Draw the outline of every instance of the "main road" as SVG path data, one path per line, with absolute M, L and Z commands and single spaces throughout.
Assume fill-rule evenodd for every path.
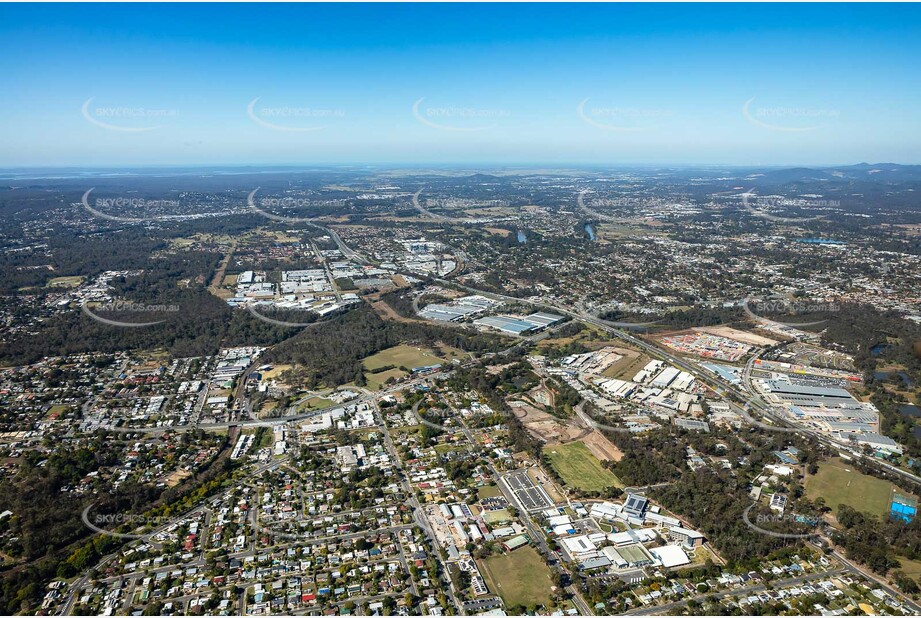
M 394 467 L 399 478 L 400 483 L 407 497 L 407 502 L 412 509 L 413 517 L 429 541 L 436 560 L 441 564 L 442 570 L 441 578 L 447 585 L 446 591 L 460 615 L 464 615 L 464 605 L 459 599 L 453 581 L 450 576 L 447 566 L 438 553 L 439 544 L 424 510 L 415 493 L 414 489 L 409 482 L 399 454 L 395 446 L 385 420 L 382 418 L 381 428 L 385 446 L 394 463 Z M 418 414 L 418 404 L 412 409 Z
M 818 432 L 806 428 L 777 414 L 757 397 L 743 391 L 717 376 L 685 361 L 667 350 L 643 340 L 625 331 L 621 324 L 615 324 L 584 312 L 578 312 L 555 304 L 527 299 L 518 298 L 481 290 L 442 279 L 434 279 L 444 285 L 460 287 L 470 292 L 506 302 L 524 303 L 541 308 L 549 307 L 569 317 L 592 325 L 646 352 L 688 372 L 701 382 L 715 389 L 718 393 L 731 396 L 727 399 L 733 410 L 749 422 L 766 430 L 799 434 L 810 437 L 832 449 L 841 450 L 847 447 Z M 921 486 L 921 477 L 908 471 L 867 456 L 855 450 L 850 450 L 849 454 L 852 458 L 860 460 L 867 465 L 879 468 Z M 749 408 L 775 424 L 768 424 L 756 419 L 748 412 Z M 745 402 L 742 406 L 739 402 Z
M 552 556 L 543 531 L 534 523 L 528 511 L 518 499 L 514 492 L 509 489 L 503 481 L 504 477 L 515 471 L 511 471 L 504 475 L 499 472 L 491 461 L 487 459 L 486 463 L 497 486 L 509 504 L 513 504 L 518 511 L 521 519 L 527 528 L 530 537 L 548 559 Z M 570 583 L 565 589 L 570 593 L 574 604 L 582 616 L 588 616 L 593 614 L 575 585 Z M 453 413 L 453 417 L 469 442 L 476 448 L 477 443 L 472 433 L 460 413 L 450 402 L 446 402 Z M 422 424 L 430 426 L 446 431 L 451 431 L 449 428 L 429 422 L 418 412 L 422 399 L 412 407 L 412 412 Z M 559 563 L 551 567 L 567 576 L 569 575 Z
M 719 394 L 724 395 L 732 408 L 749 422 L 766 430 L 790 433 L 807 436 L 832 449 L 839 450 L 848 448 L 823 434 L 806 428 L 777 414 L 755 394 L 743 391 L 718 376 L 689 363 L 667 350 L 639 338 L 626 331 L 627 325 L 607 321 L 586 312 L 575 311 L 552 303 L 519 298 L 482 290 L 440 278 L 433 278 L 437 283 L 461 288 L 471 293 L 506 302 L 523 303 L 542 308 L 550 308 L 569 317 L 592 325 L 646 352 L 653 357 L 662 359 L 694 376 L 698 380 L 714 389 Z M 865 455 L 855 450 L 850 450 L 850 455 L 868 465 L 879 468 L 921 486 L 920 476 Z M 353 256 L 363 262 L 367 261 L 348 249 L 337 235 L 329 230 L 344 254 Z M 774 424 L 765 423 L 754 418 L 749 412 L 750 408 Z M 752 358 L 743 373 L 747 381 L 751 376 Z M 542 539 L 544 535 L 535 535 Z

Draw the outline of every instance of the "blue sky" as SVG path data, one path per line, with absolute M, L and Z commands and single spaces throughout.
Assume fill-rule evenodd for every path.
M 909 5 L 552 5 L 548 4 L 438 5 L 4 5 L 0 5 L 0 166 L 65 166 L 356 163 L 445 164 L 666 164 L 811 165 L 889 161 L 921 164 L 921 7 Z

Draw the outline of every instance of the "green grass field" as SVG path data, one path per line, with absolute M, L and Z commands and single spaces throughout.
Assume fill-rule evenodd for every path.
M 47 287 L 59 287 L 72 288 L 77 287 L 82 283 L 84 278 L 81 276 L 66 276 L 64 277 L 58 277 L 50 279 L 47 284 Z
M 69 410 L 69 405 L 57 404 L 50 407 L 48 412 L 48 416 L 59 415 L 63 414 Z
M 451 452 L 459 451 L 463 451 L 466 447 L 460 445 L 447 443 L 449 444 L 436 444 L 434 447 L 435 452 L 441 455 Z
M 381 351 L 364 359 L 363 363 L 366 368 L 370 370 L 391 365 L 398 367 L 404 366 L 410 369 L 443 363 L 442 359 L 428 351 L 407 345 L 399 345 Z
M 388 379 L 392 377 L 396 379 L 400 379 L 407 374 L 399 369 L 395 368 L 378 373 L 366 372 L 365 376 L 369 390 L 380 390 Z
M 519 548 L 508 554 L 490 557 L 479 562 L 480 566 L 491 592 L 499 595 L 507 607 L 538 605 L 547 605 L 550 601 L 550 588 L 552 584 L 549 567 L 545 564 L 539 554 L 531 546 Z
M 507 509 L 502 509 L 495 511 L 487 511 L 482 515 L 487 524 L 494 524 L 500 522 L 510 521 L 513 519 L 510 513 Z
M 332 407 L 336 405 L 335 401 L 321 397 L 314 397 L 305 401 L 300 410 L 318 410 Z
M 887 511 L 891 492 L 896 487 L 887 481 L 860 473 L 839 458 L 835 458 L 821 464 L 818 473 L 807 478 L 806 483 L 806 496 L 813 500 L 819 497 L 824 498 L 826 504 L 837 514 L 839 504 L 846 504 L 860 511 L 880 517 Z
M 901 565 L 899 570 L 903 571 L 905 575 L 915 579 L 921 576 L 921 561 L 911 560 L 901 556 L 896 556 Z
M 478 499 L 482 499 L 486 498 L 503 496 L 500 490 L 497 485 L 487 485 L 477 489 L 477 495 Z
M 618 478 L 610 471 L 602 467 L 601 463 L 580 440 L 565 445 L 549 446 L 544 448 L 543 452 L 548 458 L 552 466 L 567 485 L 587 491 L 594 491 L 612 487 L 623 487 Z
M 277 365 L 273 365 L 271 369 L 265 370 L 261 372 L 263 380 L 274 379 L 279 377 L 283 373 L 293 368 L 295 365 L 285 364 L 281 364 Z
M 270 447 L 274 444 L 274 433 L 270 430 L 262 432 L 262 436 L 258 443 L 254 445 L 256 449 Z

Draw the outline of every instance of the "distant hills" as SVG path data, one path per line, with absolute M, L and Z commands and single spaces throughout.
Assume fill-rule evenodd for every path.
M 921 182 L 921 165 L 905 165 L 893 163 L 860 163 L 855 165 L 820 168 L 813 168 L 801 167 L 785 169 L 763 170 L 759 171 L 757 177 L 760 182 L 777 183 L 825 181 L 829 182 L 842 181 L 853 181 L 891 183 Z

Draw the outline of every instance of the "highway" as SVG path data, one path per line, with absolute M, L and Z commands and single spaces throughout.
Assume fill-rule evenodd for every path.
M 752 424 L 766 430 L 798 434 L 810 437 L 832 449 L 839 450 L 845 448 L 827 436 L 800 426 L 789 420 L 778 415 L 756 397 L 739 389 L 718 376 L 688 362 L 666 350 L 643 340 L 627 332 L 625 328 L 638 328 L 643 326 L 609 322 L 593 315 L 550 303 L 508 296 L 479 289 L 441 278 L 432 278 L 439 284 L 458 287 L 472 293 L 505 302 L 530 304 L 541 309 L 550 308 L 571 318 L 585 322 L 603 330 L 657 358 L 664 360 L 688 372 L 701 382 L 715 389 L 717 393 L 734 397 L 737 401 L 727 400 L 733 410 Z M 904 479 L 921 486 L 921 476 L 851 450 L 850 455 L 868 465 L 876 467 L 897 475 Z M 329 233 L 344 254 L 363 263 L 369 262 L 348 248 L 334 231 L 329 229 Z M 746 402 L 756 412 L 774 424 L 769 424 L 754 418 L 739 402 Z M 746 368 L 746 379 L 751 375 L 751 365 Z
M 612 323 L 585 312 L 577 311 L 551 303 L 535 301 L 489 292 L 440 278 L 432 279 L 443 285 L 458 287 L 471 293 L 506 302 L 530 304 L 541 309 L 548 308 L 574 319 L 582 321 L 600 329 L 656 358 L 663 360 L 687 372 L 725 397 L 732 408 L 748 422 L 765 430 L 807 436 L 834 450 L 846 448 L 824 435 L 801 426 L 777 414 L 752 392 L 747 392 L 700 367 L 687 362 L 669 351 L 630 334 L 622 323 Z M 854 451 L 850 451 L 851 456 L 867 464 L 897 475 L 913 483 L 921 485 L 921 477 L 912 473 Z M 745 368 L 743 386 L 748 391 L 753 357 Z M 528 529 L 534 534 L 535 542 L 543 543 L 543 534 L 532 530 L 533 524 L 527 516 Z M 348 250 L 336 234 L 330 232 L 345 255 Z M 749 413 L 750 409 L 772 423 L 767 423 L 757 419 Z M 637 613 L 657 613 L 666 607 L 661 606 L 650 612 L 641 611 Z M 579 607 L 580 612 L 588 613 L 588 608 Z M 512 502 L 518 506 L 517 502 L 512 495 Z M 353 251 L 350 255 L 357 256 Z
M 734 385 L 703 369 L 688 362 L 666 350 L 641 339 L 623 330 L 620 323 L 612 323 L 592 315 L 549 303 L 517 298 L 485 291 L 437 278 L 437 282 L 448 285 L 458 286 L 471 292 L 506 302 L 515 302 L 529 304 L 540 308 L 549 307 L 572 318 L 593 325 L 646 352 L 651 356 L 664 360 L 686 371 L 721 394 L 734 397 L 735 401 L 727 397 L 727 401 L 734 410 L 749 422 L 765 430 L 798 434 L 812 438 L 830 448 L 839 451 L 847 448 L 825 435 L 801 426 L 788 419 L 781 417 L 756 397 L 739 389 Z M 921 476 L 883 462 L 851 449 L 849 455 L 872 467 L 876 467 L 897 475 L 904 479 L 921 486 Z M 746 402 L 749 407 L 775 424 L 770 424 L 757 420 L 738 402 Z
M 461 288 L 473 293 L 505 302 L 522 303 L 553 311 L 593 326 L 650 355 L 682 369 L 726 397 L 731 407 L 750 424 L 768 431 L 791 433 L 808 436 L 829 447 L 838 450 L 845 448 L 824 435 L 800 426 L 778 414 L 762 401 L 750 385 L 752 368 L 758 353 L 749 360 L 744 370 L 741 388 L 625 330 L 642 326 L 607 321 L 583 311 L 574 310 L 550 303 L 512 297 L 458 284 L 452 281 L 435 278 L 437 283 Z M 442 564 L 441 580 L 446 593 L 462 615 L 464 607 L 450 578 L 446 566 L 437 553 L 438 544 L 427 516 L 408 481 L 389 431 L 384 422 L 381 426 L 386 448 L 392 457 L 415 521 L 429 541 L 436 559 Z M 269 419 L 251 419 L 232 422 L 161 427 L 102 427 L 112 432 L 158 434 L 169 431 L 184 431 L 194 429 L 215 430 L 233 427 L 267 427 L 314 418 L 328 412 L 331 408 Z M 489 462 L 490 471 L 504 497 L 517 508 L 533 542 L 549 559 L 553 557 L 544 534 L 515 495 L 502 481 L 503 475 Z M 835 552 L 835 555 L 846 568 L 785 580 L 782 585 L 787 586 L 847 571 L 858 572 L 877 581 L 891 595 L 902 600 L 914 611 L 921 614 L 921 607 L 888 588 L 884 582 L 863 571 Z M 373 393 L 363 389 L 361 396 L 345 404 L 375 403 L 383 395 L 411 388 L 430 379 L 435 375 L 448 375 L 451 370 L 409 380 L 389 389 Z M 921 486 L 921 477 L 851 450 L 850 455 Z M 70 595 L 63 607 L 63 615 L 71 614 L 75 605 L 77 592 L 89 581 L 89 570 L 69 586 Z M 632 610 L 626 613 L 634 615 L 662 614 L 686 605 L 688 599 L 671 603 Z M 201 511 L 208 511 L 211 498 L 140 538 L 150 542 L 155 535 L 173 523 Z M 336 232 L 324 227 L 346 258 L 362 264 L 372 264 L 369 260 L 348 248 Z M 592 611 L 573 584 L 566 587 L 580 615 L 591 615 Z M 765 585 L 755 585 L 729 592 L 733 597 L 765 590 Z M 577 405 L 577 416 L 591 427 L 610 428 L 598 425 Z M 506 352 L 548 336 L 545 332 L 518 342 Z M 255 367 L 254 362 L 240 378 L 237 395 L 240 400 L 245 399 L 242 387 L 246 377 Z M 279 463 L 271 462 L 255 468 L 248 476 L 261 474 Z M 476 443 L 467 426 L 455 411 L 461 429 L 472 444 Z M 117 552 L 104 557 L 98 564 L 97 569 L 106 565 L 116 556 Z M 565 573 L 565 567 L 558 561 L 552 568 Z M 404 525 L 385 530 L 396 533 L 408 526 Z M 692 597 L 698 600 L 708 598 L 709 594 Z M 418 417 L 418 402 L 412 410 Z M 347 538 L 365 533 L 335 537 Z M 200 556 L 194 563 L 203 563 Z M 752 412 L 764 419 L 755 418 Z M 405 555 L 401 559 L 405 566 Z
M 746 408 L 733 401 L 728 401 L 731 407 L 750 422 L 766 430 L 799 434 L 810 437 L 832 449 L 839 450 L 846 448 L 827 436 L 799 425 L 792 421 L 777 414 L 757 397 L 740 390 L 734 385 L 723 380 L 716 375 L 689 363 L 669 352 L 622 331 L 611 327 L 602 320 L 589 316 L 583 316 L 582 319 L 602 328 L 642 349 L 650 354 L 661 358 L 693 375 L 700 381 L 723 393 L 735 397 L 737 401 L 747 402 L 746 405 L 774 423 L 770 425 L 757 420 L 751 416 Z M 858 452 L 850 451 L 851 456 L 873 466 L 884 469 L 921 486 L 921 477 Z

